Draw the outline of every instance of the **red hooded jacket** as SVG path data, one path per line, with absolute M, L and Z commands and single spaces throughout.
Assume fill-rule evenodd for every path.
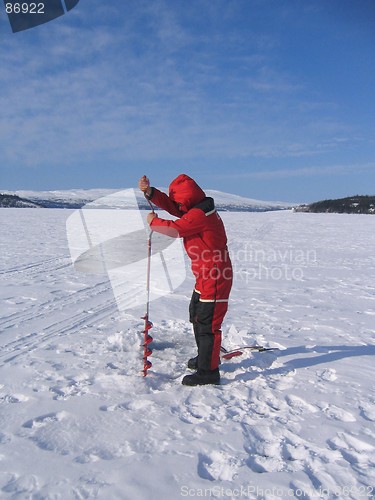
M 152 187 L 149 198 L 156 205 L 179 219 L 174 221 L 155 217 L 151 224 L 152 230 L 174 237 L 182 237 L 186 251 L 191 260 L 193 273 L 196 279 L 196 289 L 200 294 L 200 301 L 227 301 L 230 292 L 232 281 L 232 267 L 227 246 L 227 239 L 223 223 L 215 208 L 213 199 L 206 196 L 203 190 L 197 185 L 195 181 L 185 174 L 181 174 L 169 185 L 169 196 Z

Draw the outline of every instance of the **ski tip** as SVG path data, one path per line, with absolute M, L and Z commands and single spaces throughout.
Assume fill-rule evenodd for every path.
M 222 358 L 225 359 L 230 359 L 234 357 L 239 356 L 243 354 L 243 351 L 232 351 L 234 352 L 227 353 L 222 355 Z

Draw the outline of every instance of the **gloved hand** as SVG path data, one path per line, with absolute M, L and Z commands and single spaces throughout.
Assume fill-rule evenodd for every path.
M 152 212 L 153 213 L 148 214 L 147 218 L 147 222 L 150 226 L 154 218 L 158 217 L 156 213 Z
M 151 191 L 150 182 L 146 175 L 144 175 L 139 181 L 138 185 L 140 190 L 146 194 L 146 195 L 150 195 Z

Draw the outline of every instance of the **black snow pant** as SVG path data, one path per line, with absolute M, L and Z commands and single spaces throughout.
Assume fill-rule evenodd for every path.
M 219 367 L 221 340 L 221 325 L 228 308 L 228 304 L 227 300 L 221 301 L 201 301 L 199 293 L 194 290 L 190 303 L 189 310 L 190 321 L 193 325 L 195 338 L 198 349 L 198 370 L 213 370 Z

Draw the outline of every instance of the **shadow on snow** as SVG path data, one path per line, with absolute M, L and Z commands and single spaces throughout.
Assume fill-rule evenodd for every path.
M 336 361 L 347 358 L 364 356 L 375 355 L 375 345 L 329 345 L 325 346 L 311 346 L 313 347 L 300 346 L 292 347 L 270 353 L 255 353 L 250 358 L 242 359 L 235 363 L 223 363 L 222 369 L 224 373 L 232 373 L 241 368 L 242 372 L 235 377 L 234 380 L 253 380 L 260 375 L 264 376 L 275 375 L 284 375 L 298 369 L 306 368 L 327 363 L 331 365 Z M 295 356 L 287 361 L 282 366 L 275 368 L 270 368 L 275 361 L 288 356 Z M 308 354 L 308 356 L 300 357 L 294 357 L 300 354 Z M 242 369 L 249 369 L 249 372 L 244 373 Z M 251 370 L 251 368 L 258 368 L 258 370 Z

